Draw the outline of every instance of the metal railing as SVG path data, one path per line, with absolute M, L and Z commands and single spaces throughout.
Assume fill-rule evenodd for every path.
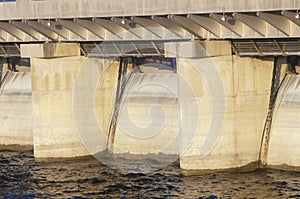
M 267 39 L 269 40 L 231 40 L 231 44 L 234 51 L 237 55 L 242 56 L 283 56 L 300 55 L 300 41 L 299 39 L 277 40 L 271 40 Z

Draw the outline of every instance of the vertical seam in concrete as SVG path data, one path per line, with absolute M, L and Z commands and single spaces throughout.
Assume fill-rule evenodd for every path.
M 233 76 L 232 80 L 233 92 L 233 101 L 234 105 L 233 107 L 234 115 L 233 113 L 234 121 L 234 147 L 237 148 L 238 138 L 237 120 L 237 100 L 238 94 L 236 86 L 236 84 L 238 76 L 236 76 L 235 67 L 234 58 L 235 57 L 231 56 L 231 65 Z
M 125 88 L 126 88 L 126 79 L 128 70 L 129 58 L 127 58 L 121 57 L 120 60 L 118 76 L 117 88 L 114 107 L 113 113 L 110 124 L 109 128 L 107 141 L 106 148 L 106 152 L 110 152 L 112 155 L 113 151 L 113 148 L 115 137 L 116 130 L 117 126 L 117 122 L 119 114 L 120 108 L 122 101 L 123 96 Z
M 0 78 L 0 95 L 2 92 L 2 87 L 5 83 L 9 77 L 10 74 L 8 69 L 5 73 L 5 74 L 1 80 Z
M 262 135 L 260 148 L 259 153 L 259 167 L 263 167 L 266 166 L 267 162 L 267 158 L 269 145 L 271 129 L 272 125 L 274 111 L 278 92 L 281 86 L 280 80 L 281 72 L 281 64 L 278 63 L 278 59 L 279 58 L 275 57 L 274 61 L 272 81 L 270 97 L 269 108 Z

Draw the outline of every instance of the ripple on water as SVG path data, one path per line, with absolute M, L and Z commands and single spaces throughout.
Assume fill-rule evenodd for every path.
M 32 153 L 26 152 L 21 153 L 8 151 L 0 151 L 0 197 L 3 198 L 213 198 L 300 198 L 300 175 L 299 173 L 260 169 L 254 172 L 244 173 L 223 173 L 198 176 L 184 177 L 179 174 L 179 164 L 178 162 L 161 170 L 146 174 L 136 173 L 121 173 L 105 166 L 94 159 L 71 161 L 56 163 L 35 163 Z

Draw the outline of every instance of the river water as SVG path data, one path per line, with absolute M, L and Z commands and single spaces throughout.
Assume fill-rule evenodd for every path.
M 222 173 L 198 176 L 184 177 L 179 174 L 179 164 L 175 163 L 161 170 L 146 174 L 122 174 L 117 171 L 103 165 L 98 161 L 92 158 L 88 159 L 67 161 L 58 163 L 35 163 L 32 152 L 22 152 L 0 151 L 0 197 L 3 198 L 300 198 L 300 173 L 269 170 L 258 170 L 254 172 L 244 173 Z

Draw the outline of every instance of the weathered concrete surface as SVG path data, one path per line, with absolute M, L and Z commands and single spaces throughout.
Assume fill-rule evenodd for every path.
M 5 71 L 6 74 L 1 86 L 0 93 L 0 122 L 1 126 L 0 131 L 0 148 L 11 149 L 31 149 L 33 144 L 32 135 L 32 108 L 31 85 L 31 72 L 17 72 Z
M 269 106 L 269 101 L 273 68 L 273 61 L 226 55 L 226 46 L 213 57 L 196 58 L 192 59 L 177 57 L 178 74 L 154 71 L 145 73 L 133 73 L 127 81 L 127 85 L 124 91 L 123 103 L 128 98 L 129 105 L 127 110 L 126 105 L 121 106 L 114 145 L 114 153 L 143 154 L 156 154 L 161 152 L 165 154 L 179 154 L 181 149 L 185 149 L 180 159 L 182 173 L 186 175 L 222 171 L 247 171 L 257 168 L 262 134 Z M 33 59 L 32 69 L 33 101 L 33 121 L 34 129 L 33 134 L 35 157 L 43 160 L 54 158 L 71 158 L 91 155 L 105 150 L 106 144 L 106 138 L 98 140 L 98 128 L 102 130 L 103 135 L 107 135 L 115 101 L 115 92 L 118 76 L 118 61 L 75 56 L 62 58 L 46 59 Z M 278 168 L 297 168 L 300 162 L 297 147 L 298 134 L 297 113 L 299 94 L 299 76 L 288 76 L 282 86 L 272 129 L 268 159 L 268 166 Z M 94 113 L 96 118 L 97 128 L 93 127 L 89 115 L 78 122 L 74 118 L 74 88 L 81 69 L 85 69 L 85 75 L 81 82 L 79 93 L 82 98 L 75 105 L 82 105 L 87 97 L 92 97 L 94 103 L 82 108 L 81 112 L 85 114 Z M 97 85 L 91 85 L 91 81 L 94 77 L 93 68 L 98 70 L 101 75 Z M 165 117 L 160 111 L 148 112 L 154 103 L 161 105 L 165 112 Z M 179 141 L 170 148 L 164 148 L 169 141 Z M 150 135 L 146 128 L 150 124 L 150 129 L 158 130 Z M 162 129 L 157 129 L 163 119 L 166 119 Z M 176 78 L 183 78 L 188 84 L 184 85 Z M 189 94 L 186 88 L 192 88 L 193 94 Z M 291 132 L 288 137 L 284 132 Z M 85 112 L 87 107 L 91 112 Z M 81 130 L 78 133 L 78 123 Z M 229 45 L 222 42 L 221 45 Z M 175 96 L 171 92 L 173 88 Z
M 179 55 L 180 57 L 189 58 L 203 58 L 219 56 L 228 56 L 232 54 L 231 50 L 231 46 L 230 45 L 229 46 L 227 41 L 217 41 L 219 42 L 213 41 L 189 41 L 185 42 L 170 42 L 164 43 L 165 57 L 170 57 L 175 58 Z
M 178 69 L 179 73 L 186 77 L 196 94 L 196 98 L 186 100 L 187 105 L 189 100 L 193 100 L 197 101 L 200 114 L 198 119 L 199 125 L 193 141 L 186 153 L 182 155 L 180 162 L 182 173 L 186 175 L 192 174 L 207 173 L 225 170 L 249 170 L 257 168 L 258 155 L 260 147 L 260 142 L 265 120 L 268 110 L 273 64 L 271 61 L 264 61 L 248 58 L 240 58 L 236 56 L 221 56 L 212 58 L 188 60 L 180 59 L 178 62 Z M 221 80 L 225 91 L 224 100 L 224 112 L 213 107 L 212 101 L 217 97 L 217 102 L 222 103 L 222 96 L 212 95 L 212 90 L 209 90 L 209 86 L 213 89 L 221 89 L 213 86 L 217 86 L 217 77 L 213 76 L 209 76 L 210 80 L 203 78 L 208 71 L 208 67 L 215 67 Z M 209 152 L 204 154 L 201 151 L 207 151 L 205 142 L 213 142 L 215 143 Z M 219 129 L 213 126 L 211 132 L 209 129 L 211 124 L 223 125 L 219 134 L 213 131 Z M 197 122 L 192 112 L 188 119 L 192 123 Z M 222 120 L 222 114 L 224 114 L 224 121 L 220 121 L 213 123 L 213 116 L 216 115 L 215 119 Z M 218 104 L 217 108 L 222 108 L 222 104 Z M 215 64 L 213 66 L 209 63 L 211 60 Z M 212 85 L 207 85 L 211 82 Z M 186 133 L 182 132 L 183 136 Z
M 133 73 L 129 79 L 124 94 L 118 119 L 116 135 L 114 147 L 116 153 L 147 154 L 166 154 L 179 155 L 181 137 L 179 136 L 180 122 L 180 106 L 178 100 L 178 78 L 176 73 L 163 73 L 155 72 L 153 73 Z
M 0 62 L 0 85 L 4 75 L 3 69 L 3 65 L 4 59 L 1 59 Z
M 76 75 L 76 83 L 73 84 L 73 117 L 77 135 L 80 139 L 82 143 L 87 149 L 90 155 L 93 155 L 106 150 L 108 130 L 112 115 L 115 101 L 116 84 L 118 77 L 118 70 L 119 62 L 96 58 L 83 58 L 84 62 Z
M 300 150 L 299 146 L 300 134 L 300 124 L 299 122 L 300 114 L 299 110 L 300 106 L 299 100 L 300 100 L 300 75 L 287 75 L 283 82 L 279 92 L 276 105 L 275 110 L 273 117 L 273 122 L 271 130 L 268 155 L 267 158 L 267 167 L 283 169 L 288 170 L 295 170 L 300 171 Z
M 65 57 L 67 58 L 45 59 L 34 59 L 32 66 L 33 96 L 34 138 L 34 148 L 35 158 L 39 160 L 44 160 L 56 158 L 72 158 L 76 157 L 96 154 L 106 149 L 107 137 L 109 126 L 111 120 L 115 98 L 116 86 L 118 75 L 118 62 L 114 62 L 106 60 L 94 58 L 74 57 Z M 154 154 L 162 153 L 167 154 L 179 154 L 179 137 L 174 139 L 179 132 L 179 115 L 178 101 L 176 97 L 177 87 L 177 75 L 173 73 L 155 72 L 147 74 L 141 73 L 131 73 L 128 84 L 124 92 L 124 101 L 129 102 L 123 104 L 119 115 L 114 146 L 114 153 L 145 154 L 151 153 Z M 99 69 L 101 74 L 95 92 L 89 90 L 93 87 L 90 80 L 94 78 L 93 69 Z M 88 75 L 80 81 L 80 89 L 75 92 L 82 97 L 74 102 L 74 89 L 75 83 L 79 75 Z M 95 103 L 84 107 L 84 101 L 90 94 L 94 95 Z M 166 114 L 162 114 L 156 108 L 149 116 L 149 112 L 154 104 L 161 105 Z M 85 115 L 79 121 L 74 114 L 74 103 L 76 103 L 78 113 Z M 95 129 L 91 119 L 92 114 L 96 115 L 96 121 L 99 126 Z M 177 142 L 171 146 L 165 147 L 174 141 Z M 168 85 L 173 88 L 173 93 L 169 89 Z M 86 69 L 85 74 L 81 73 L 83 69 Z M 157 129 L 156 133 L 151 131 Z M 146 127 L 150 125 L 148 129 Z
M 266 11 L 277 10 L 295 10 L 300 8 L 300 1 L 298 0 L 289 1 L 275 0 L 255 0 L 251 1 L 247 0 L 225 0 L 221 1 L 217 0 L 183 0 L 179 1 L 167 0 L 122 0 L 124 1 L 114 0 L 109 1 L 103 0 L 59 0 L 43 1 L 21 0 L 17 0 L 17 3 L 1 3 L 0 8 L 3 12 L 0 13 L 1 20 L 21 19 L 62 18 L 93 17 L 131 16 L 160 15 L 174 14 L 211 13 L 234 12 Z
M 55 158 L 63 158 L 85 156 L 89 154 L 82 144 L 76 131 L 73 119 L 72 104 L 72 93 L 75 79 L 84 59 L 83 57 L 65 57 L 67 58 L 47 59 L 33 59 L 32 68 L 32 81 L 33 115 L 33 123 L 34 127 L 33 131 L 34 153 L 36 159 Z
M 72 56 L 80 56 L 80 48 L 79 44 L 73 43 L 46 43 L 44 44 L 21 44 L 20 47 L 20 53 L 22 58 L 54 58 Z

